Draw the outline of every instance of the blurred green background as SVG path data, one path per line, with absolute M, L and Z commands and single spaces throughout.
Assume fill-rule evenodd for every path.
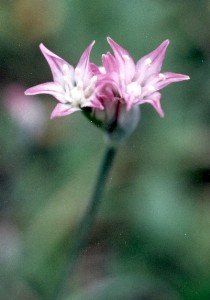
M 106 36 L 110 36 L 130 51 L 136 60 L 156 47 L 166 38 L 171 40 L 163 70 L 187 74 L 191 77 L 190 81 L 172 85 L 162 92 L 162 103 L 166 118 L 161 119 L 149 105 L 141 106 L 141 122 L 134 133 L 120 150 L 109 180 L 99 214 L 87 248 L 83 252 L 77 269 L 71 280 L 74 292 L 68 299 L 84 300 L 89 299 L 175 300 L 183 299 L 210 300 L 210 83 L 209 71 L 210 53 L 210 4 L 208 0 L 129 0 L 0 0 L 0 209 L 0 300 L 26 300 L 53 299 L 54 290 L 61 277 L 68 258 L 67 250 L 73 241 L 73 236 L 86 207 L 103 153 L 104 145 L 102 133 L 79 113 L 52 121 L 48 118 L 56 100 L 49 96 L 23 97 L 24 89 L 43 82 L 51 81 L 50 70 L 37 45 L 42 42 L 51 50 L 75 65 L 84 49 L 93 40 L 97 40 L 91 59 L 100 65 L 101 54 L 108 50 Z

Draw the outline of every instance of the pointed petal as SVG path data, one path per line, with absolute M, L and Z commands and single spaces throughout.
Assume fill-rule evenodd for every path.
M 155 85 L 156 90 L 160 90 L 161 89 L 172 83 L 177 82 L 183 81 L 185 80 L 189 80 L 190 78 L 189 76 L 181 74 L 169 72 L 163 72 L 165 73 L 161 73 L 158 75 L 161 79 Z
M 64 116 L 74 113 L 76 111 L 81 110 L 78 108 L 73 108 L 69 105 L 68 104 L 64 104 L 58 103 L 60 104 L 57 104 L 53 111 L 52 110 L 51 117 L 49 118 L 53 119 Z
M 141 83 L 147 79 L 147 78 L 153 74 L 158 73 L 160 72 L 165 56 L 166 50 L 169 44 L 169 40 L 166 40 L 160 44 L 157 48 L 148 54 L 143 57 L 137 62 L 136 69 L 137 74 L 136 75 L 136 79 Z
M 147 98 L 143 99 L 140 104 L 147 103 L 151 104 L 156 111 L 157 111 L 160 116 L 160 117 L 164 117 L 164 113 L 162 109 L 160 101 L 161 97 L 161 94 L 158 92 L 156 92 L 152 94 Z
M 117 58 L 119 56 L 123 57 L 125 55 L 129 56 L 130 57 L 131 57 L 128 51 L 115 42 L 114 40 L 109 37 L 107 37 L 107 40 L 114 53 L 114 54 Z
M 191 79 L 186 75 L 169 72 L 164 72 L 166 73 L 162 73 L 151 75 L 147 80 L 144 87 L 143 86 L 143 91 L 142 96 L 144 97 L 149 95 L 154 92 L 162 89 L 168 85 L 174 82 L 185 81 L 183 80 L 187 80 Z
M 61 102 L 66 103 L 65 96 L 63 89 L 58 83 L 52 82 L 48 82 L 46 83 L 40 84 L 30 88 L 25 91 L 25 95 L 31 95 L 44 94 L 48 94 L 53 96 L 58 100 Z
M 124 76 L 126 83 L 126 84 L 130 82 L 133 78 L 135 73 L 135 65 L 133 59 L 129 53 L 128 51 L 123 48 L 113 40 L 109 37 L 108 36 L 107 40 L 114 53 L 115 56 L 118 63 L 120 72 L 122 72 L 123 77 Z
M 75 70 L 77 70 L 75 74 L 77 80 L 83 80 L 83 81 L 85 84 L 90 76 L 91 69 L 90 64 L 90 54 L 94 44 L 95 44 L 95 41 L 93 41 L 85 50 L 82 55 L 79 61 Z
M 73 79 L 74 69 L 70 64 L 60 57 L 52 52 L 48 49 L 41 43 L 40 46 L 40 50 L 41 50 L 49 65 L 53 76 L 54 81 L 58 83 L 63 84 L 63 75 L 66 75 L 66 69 L 68 69 L 69 75 L 72 81 Z
M 118 66 L 117 62 L 115 58 L 112 54 L 108 52 L 107 54 L 103 54 L 102 57 L 102 62 L 104 69 L 105 67 L 106 73 L 108 73 L 117 72 L 118 70 Z
M 33 95 L 37 94 L 48 93 L 48 91 L 58 92 L 62 93 L 63 91 L 62 87 L 58 84 L 53 82 L 49 82 L 41 84 L 40 84 L 30 88 L 25 91 L 25 94 L 28 95 Z

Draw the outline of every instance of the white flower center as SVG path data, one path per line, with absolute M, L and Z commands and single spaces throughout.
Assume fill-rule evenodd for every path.
M 132 94 L 136 99 L 136 97 L 140 97 L 141 95 L 142 89 L 141 85 L 137 82 L 130 82 L 132 83 L 128 84 L 126 90 L 128 94 Z
M 63 70 L 64 90 L 66 102 L 66 103 L 70 103 L 72 107 L 80 107 L 88 102 L 90 97 L 91 97 L 94 92 L 95 84 L 97 80 L 97 76 L 93 76 L 89 81 L 88 85 L 84 86 L 82 75 L 79 69 L 76 68 L 74 73 L 74 77 L 73 79 L 70 75 L 70 71 L 68 65 L 64 64 L 66 65 L 63 65 Z
M 78 86 L 75 86 L 75 87 L 71 89 L 69 95 L 70 93 L 70 99 L 71 97 L 70 103 L 71 101 L 74 106 L 78 106 L 80 105 L 82 100 L 84 97 L 84 93 L 82 89 L 78 88 Z

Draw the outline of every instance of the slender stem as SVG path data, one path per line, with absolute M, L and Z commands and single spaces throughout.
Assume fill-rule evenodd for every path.
M 93 224 L 95 220 L 98 209 L 102 199 L 102 195 L 104 190 L 106 181 L 108 177 L 109 172 L 112 166 L 116 153 L 116 148 L 107 146 L 104 155 L 99 171 L 93 192 L 89 205 L 85 214 L 81 222 L 76 236 L 78 237 L 74 246 L 74 247 L 70 253 L 70 258 L 64 280 L 60 284 L 58 290 L 57 290 L 55 299 L 59 300 L 65 295 L 67 288 L 67 284 L 69 280 L 70 275 L 74 274 L 75 268 L 79 257 L 82 251 L 87 245 L 89 237 Z

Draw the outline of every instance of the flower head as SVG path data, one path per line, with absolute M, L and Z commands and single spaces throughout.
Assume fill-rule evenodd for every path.
M 107 40 L 114 54 L 109 52 L 102 55 L 102 66 L 98 66 L 90 62 L 90 55 L 94 42 L 89 45 L 80 58 L 79 62 L 75 68 L 41 44 L 40 48 L 50 67 L 54 81 L 38 85 L 25 91 L 25 95 L 45 94 L 49 94 L 55 97 L 59 102 L 51 114 L 51 118 L 69 115 L 75 111 L 82 110 L 87 117 L 94 123 L 101 127 L 107 132 L 110 139 L 115 141 L 123 140 L 134 130 L 138 123 L 139 119 L 139 105 L 146 103 L 150 103 L 162 118 L 164 115 L 160 101 L 161 95 L 159 91 L 171 83 L 190 79 L 189 76 L 170 72 L 161 72 L 162 65 L 165 57 L 166 50 L 169 44 L 168 40 L 164 41 L 154 50 L 140 59 L 135 63 L 129 52 L 122 47 L 108 36 Z
M 54 118 L 67 115 L 79 110 L 84 107 L 92 107 L 98 109 L 103 109 L 103 107 L 96 97 L 96 89 L 95 87 L 97 79 L 97 76 L 92 73 L 91 67 L 90 60 L 89 62 L 90 53 L 95 42 L 92 42 L 86 49 L 82 55 L 75 69 L 66 61 L 49 50 L 42 44 L 40 44 L 40 48 L 50 67 L 52 74 L 53 78 L 53 82 L 49 82 L 32 87 L 26 90 L 25 93 L 26 95 L 49 94 L 55 97 L 59 102 L 54 109 L 51 115 L 51 118 Z
M 102 72 L 107 80 L 107 84 L 112 85 L 113 93 L 124 102 L 128 112 L 134 105 L 146 103 L 150 103 L 154 107 L 162 118 L 164 115 L 160 102 L 161 95 L 159 91 L 166 86 L 172 83 L 189 79 L 189 76 L 170 72 L 161 73 L 161 69 L 165 56 L 166 50 L 169 44 L 169 40 L 166 40 L 153 51 L 143 57 L 135 64 L 133 59 L 130 54 L 113 40 L 108 37 L 107 40 L 113 51 L 114 55 L 108 52 L 102 56 L 103 69 Z M 106 83 L 105 79 L 103 83 Z

